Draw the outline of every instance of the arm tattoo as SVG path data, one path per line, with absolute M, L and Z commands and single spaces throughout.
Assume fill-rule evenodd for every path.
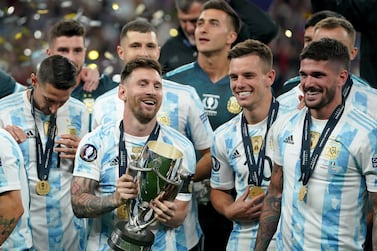
M 375 193 L 369 192 L 369 202 L 370 202 L 372 206 L 371 210 L 373 215 L 372 238 L 372 250 L 377 250 L 377 193 Z
M 11 219 L 1 216 L 0 217 L 0 246 L 1 246 L 3 242 L 7 239 L 12 232 L 15 227 L 16 226 L 18 221 L 17 218 L 9 218 Z
M 74 212 L 77 217 L 81 217 L 90 218 L 97 217 L 103 214 L 111 211 L 115 209 L 118 205 L 113 195 L 103 196 L 96 196 L 94 193 L 95 189 L 98 185 L 97 181 L 87 178 L 77 177 L 73 177 L 71 189 L 72 199 L 72 207 Z
M 264 201 L 262 212 L 260 217 L 257 237 L 257 241 L 255 246 L 255 250 L 267 250 L 269 244 L 273 236 L 276 231 L 280 216 L 281 210 L 281 197 L 283 181 L 282 170 L 281 166 L 274 165 L 273 172 L 270 185 L 269 186 L 267 194 Z

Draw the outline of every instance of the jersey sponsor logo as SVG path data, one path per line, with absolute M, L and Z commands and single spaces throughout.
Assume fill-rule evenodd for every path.
M 240 157 L 241 156 L 238 150 L 237 149 L 231 154 L 231 158 L 232 160 Z
M 283 142 L 289 144 L 294 144 L 293 135 L 288 136 L 287 138 L 285 138 Z
M 86 144 L 81 148 L 80 153 L 80 158 L 85 161 L 87 162 L 91 162 L 95 160 L 97 157 L 97 150 L 94 145 L 88 144 Z
M 227 104 L 227 109 L 230 113 L 235 114 L 239 114 L 237 113 L 241 112 L 242 108 L 238 103 L 235 97 L 233 96 L 231 96 L 228 101 Z
M 114 158 L 110 163 L 110 166 L 117 166 L 119 162 L 118 159 L 118 157 Z
M 28 130 L 24 131 L 27 136 L 27 138 L 33 138 L 35 135 L 34 131 L 30 129 L 31 130 Z
M 203 98 L 202 103 L 206 112 L 208 116 L 215 116 L 217 115 L 217 111 L 216 111 L 218 107 L 220 97 L 218 95 L 208 94 L 203 94 Z
M 216 158 L 215 156 L 211 156 L 212 162 L 212 169 L 217 172 L 218 170 L 219 172 L 220 167 L 220 163 Z

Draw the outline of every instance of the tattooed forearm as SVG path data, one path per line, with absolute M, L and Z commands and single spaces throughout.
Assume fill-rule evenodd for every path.
M 277 228 L 280 216 L 281 210 L 281 199 L 283 183 L 283 179 L 282 170 L 281 166 L 275 165 L 272 173 L 271 182 L 268 189 L 268 192 L 264 201 L 263 206 L 262 212 L 260 218 L 258 231 L 256 244 L 254 250 L 267 250 L 269 244 Z
M 119 206 L 113 195 L 97 197 L 94 193 L 95 189 L 98 185 L 98 182 L 87 178 L 74 177 L 72 181 L 71 189 L 72 199 L 72 207 L 74 212 L 77 217 L 81 217 L 90 218 L 99 216 L 103 214 L 111 211 Z
M 8 218 L 0 216 L 0 246 L 1 246 L 3 242 L 7 239 L 15 227 L 18 221 L 18 219 L 16 218 Z
M 256 245 L 255 250 L 266 250 L 273 236 L 276 231 L 280 216 L 281 202 L 281 197 L 275 197 L 267 196 L 264 201 L 263 211 L 260 217 L 258 232 L 257 241 Z
M 372 229 L 372 250 L 377 250 L 377 193 L 375 193 L 369 192 L 369 202 L 371 205 L 371 212 L 373 216 L 373 221 L 372 219 L 373 224 Z M 371 216 L 370 218 L 372 218 Z

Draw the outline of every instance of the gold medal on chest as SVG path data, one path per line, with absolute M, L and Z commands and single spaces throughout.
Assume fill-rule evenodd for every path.
M 120 206 L 117 209 L 117 217 L 120 219 L 127 220 L 128 218 L 128 211 L 125 204 Z
M 251 199 L 264 193 L 263 189 L 259 186 L 253 186 L 249 187 L 249 193 L 248 197 Z
M 50 190 L 50 186 L 48 182 L 49 181 L 43 180 L 40 181 L 39 180 L 36 186 L 36 193 L 39 195 L 43 196 L 48 194 Z
M 304 198 L 305 200 L 307 194 L 307 190 L 306 186 L 302 186 L 299 192 L 299 194 L 298 198 L 300 201 L 304 201 Z

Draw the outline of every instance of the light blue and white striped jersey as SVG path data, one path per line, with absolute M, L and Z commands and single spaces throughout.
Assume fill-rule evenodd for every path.
M 32 248 L 32 239 L 31 230 L 29 226 L 29 213 L 28 209 L 29 203 L 29 189 L 27 185 L 26 171 L 25 170 L 23 157 L 18 145 L 11 135 L 3 129 L 0 129 L 0 144 L 2 149 L 0 152 L 0 194 L 5 192 L 17 190 L 21 190 L 22 202 L 24 212 L 13 231 L 5 242 L 0 246 L 0 250 L 9 250 L 20 251 Z
M 353 85 L 346 101 L 346 105 L 350 105 L 354 106 L 363 112 L 376 119 L 377 119 L 377 114 L 375 111 L 375 107 L 377 107 L 377 90 L 371 87 L 364 80 L 353 74 L 350 74 L 352 82 L 353 80 Z M 303 91 L 298 87 L 301 85 L 297 85 L 289 91 L 277 97 L 278 102 L 283 105 L 293 109 L 297 108 L 298 104 L 300 103 L 299 96 L 303 96 Z
M 283 167 L 283 192 L 281 208 L 280 224 L 277 233 L 277 250 L 363 250 L 366 233 L 367 192 L 377 192 L 377 177 L 376 173 L 377 165 L 377 121 L 352 106 L 346 106 L 344 113 L 331 134 L 322 152 L 312 175 L 307 185 L 307 194 L 305 200 L 299 200 L 299 192 L 302 187 L 302 182 L 299 182 L 301 172 L 300 167 L 300 153 L 304 119 L 307 108 L 282 117 L 274 123 L 271 129 L 272 144 L 266 144 L 273 146 L 273 161 Z M 327 121 L 313 119 L 311 129 L 312 151 Z
M 158 123 L 167 125 L 179 131 L 192 141 L 196 150 L 202 150 L 210 147 L 211 143 L 211 139 L 213 132 L 202 104 L 194 88 L 167 80 L 163 80 L 163 99 L 161 107 L 157 114 Z M 93 122 L 93 129 L 99 125 L 107 122 L 120 120 L 123 116 L 124 102 L 118 98 L 118 88 L 115 88 L 98 97 L 94 105 Z
M 24 158 L 30 194 L 30 221 L 34 247 L 38 250 L 82 250 L 85 245 L 85 226 L 86 220 L 76 218 L 73 213 L 71 205 L 70 185 L 72 177 L 73 167 L 73 160 L 60 159 L 60 166 L 57 165 L 58 161 L 58 156 L 56 152 L 53 152 L 51 160 L 48 181 L 50 185 L 50 192 L 45 196 L 38 195 L 36 192 L 36 185 L 39 180 L 37 175 L 35 125 L 31 110 L 31 104 L 27 97 L 28 90 L 10 95 L 0 100 L 0 128 L 9 125 L 19 126 L 28 136 L 27 140 L 19 145 L 23 154 Z M 67 134 L 74 131 L 79 138 L 83 137 L 88 131 L 89 116 L 86 108 L 84 104 L 74 98 L 70 98 L 57 112 L 57 138 L 62 134 Z M 40 135 L 43 147 L 45 147 L 47 139 L 46 125 L 49 121 L 50 116 L 45 115 L 38 110 L 35 111 L 36 122 Z
M 76 154 L 74 176 L 85 177 L 99 182 L 99 186 L 94 193 L 98 196 L 105 196 L 114 193 L 116 189 L 116 182 L 119 177 L 118 152 L 120 131 L 119 126 L 120 121 L 115 122 L 113 121 L 101 125 L 83 138 L 80 143 L 79 149 L 84 149 L 88 144 L 97 153 L 92 155 L 97 157 L 88 161 L 80 157 L 80 150 Z M 99 217 L 89 219 L 89 229 L 90 233 L 88 243 L 87 250 L 110 250 L 107 240 L 114 229 L 115 224 L 119 221 L 116 215 L 116 209 Z M 176 130 L 165 125 L 161 125 L 158 140 L 172 145 L 179 149 L 184 155 L 182 166 L 189 174 L 194 174 L 196 162 L 194 149 L 192 144 L 189 140 Z M 155 237 L 155 242 L 153 246 L 153 250 L 170 250 L 174 251 L 187 250 L 188 240 L 191 236 L 187 236 L 184 232 L 169 228 L 159 224 Z M 126 144 L 128 156 L 128 164 L 131 160 L 130 156 L 133 145 L 140 146 L 144 146 L 147 137 L 141 138 L 125 135 Z M 178 194 L 177 199 L 189 202 L 191 195 L 183 194 Z
M 243 195 L 248 188 L 249 169 L 246 163 L 246 153 L 243 145 L 241 128 L 242 112 L 241 113 L 215 130 L 214 142 L 211 148 L 211 154 L 213 158 L 213 166 L 210 179 L 212 188 L 223 190 L 230 190 L 235 188 L 237 194 L 236 199 Z M 233 229 L 230 235 L 227 245 L 227 250 L 235 251 L 254 250 L 258 227 L 258 221 L 251 223 L 241 223 L 233 220 Z M 248 125 L 250 139 L 253 145 L 253 151 L 255 160 L 257 160 L 261 145 L 265 137 L 267 126 L 267 116 L 264 120 L 256 124 Z M 265 191 L 267 191 L 272 170 L 272 164 L 271 160 L 265 158 L 264 172 L 264 176 L 261 187 Z M 279 108 L 278 117 L 282 116 L 286 111 Z
M 208 119 L 198 95 L 193 87 L 176 83 L 175 82 L 163 79 L 163 99 L 161 107 L 157 114 L 158 123 L 167 125 L 179 131 L 191 140 L 196 150 L 202 150 L 210 147 L 212 143 L 212 138 L 213 132 Z M 108 123 L 106 122 L 120 120 L 123 116 L 124 102 L 118 98 L 118 88 L 114 88 L 96 99 L 94 106 L 93 121 L 92 123 L 94 128 L 101 124 Z M 193 247 L 198 243 L 202 233 L 198 219 L 196 200 L 191 200 L 190 207 L 187 216 L 184 222 L 180 227 L 175 229 L 176 232 L 185 233 L 188 241 L 187 246 L 189 249 Z

